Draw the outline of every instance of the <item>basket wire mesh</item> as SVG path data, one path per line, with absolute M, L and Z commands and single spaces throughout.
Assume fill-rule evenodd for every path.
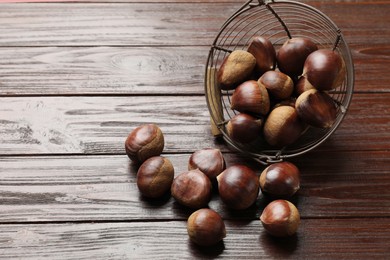
M 354 69 L 350 50 L 340 30 L 333 21 L 320 11 L 306 4 L 293 1 L 256 1 L 252 0 L 247 2 L 240 8 L 223 24 L 210 49 L 205 71 L 205 86 L 206 98 L 211 117 L 211 121 L 214 126 L 213 135 L 221 134 L 231 147 L 265 164 L 279 161 L 305 153 L 313 149 L 322 143 L 335 131 L 342 121 L 348 109 L 352 97 L 354 81 Z M 269 39 L 277 51 L 286 40 L 295 37 L 306 37 L 316 43 L 319 49 L 331 49 L 339 53 L 345 62 L 346 74 L 343 83 L 337 88 L 328 92 L 338 106 L 337 118 L 332 127 L 327 129 L 322 129 L 309 127 L 294 144 L 278 149 L 271 147 L 261 138 L 256 142 L 249 145 L 244 145 L 233 141 L 227 134 L 225 127 L 229 120 L 239 112 L 230 109 L 230 98 L 234 90 L 221 90 L 218 85 L 216 77 L 217 71 L 225 57 L 235 50 L 241 49 L 245 51 L 254 36 L 261 36 Z

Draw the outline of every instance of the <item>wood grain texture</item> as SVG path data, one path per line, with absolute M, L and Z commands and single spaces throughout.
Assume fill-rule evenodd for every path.
M 45 3 L 61 3 L 65 2 L 82 3 L 113 3 L 111 2 L 120 3 L 141 3 L 139 2 L 146 3 L 199 3 L 235 3 L 242 4 L 246 2 L 245 0 L 142 0 L 144 1 L 136 0 L 117 0 L 113 1 L 107 0 L 4 0 L 4 2 L 11 3 L 29 3 L 33 2 L 38 3 L 38 2 Z M 343 3 L 376 3 L 385 2 L 382 0 L 339 0 L 336 2 Z M 322 3 L 327 2 L 327 0 L 296 0 L 297 2 L 310 3 L 317 2 Z
M 165 153 L 190 152 L 201 148 L 205 145 L 216 145 L 226 150 L 225 146 L 212 137 L 210 127 L 209 114 L 204 96 L 154 96 L 140 97 L 40 97 L 0 98 L 0 154 L 123 154 L 124 141 L 131 130 L 143 123 L 151 122 L 159 124 L 166 137 Z M 320 148 L 324 150 L 369 150 L 388 149 L 390 142 L 390 93 L 383 94 L 355 94 L 349 112 L 339 128 Z
M 121 47 L 59 48 L 55 47 L 43 48 L 0 48 L 0 95 L 38 95 L 99 94 L 148 94 L 204 94 L 204 73 L 209 47 L 141 47 L 129 48 Z
M 390 58 L 389 1 L 363 0 L 302 0 L 327 14 L 341 29 L 351 49 L 355 65 L 356 91 L 344 122 L 326 142 L 313 151 L 291 160 L 301 169 L 301 189 L 292 200 L 297 206 L 303 219 L 297 235 L 287 239 L 273 239 L 265 233 L 258 219 L 269 199 L 262 194 L 251 208 L 240 212 L 228 210 L 215 193 L 209 205 L 225 218 L 228 235 L 223 242 L 212 248 L 200 248 L 187 241 L 186 220 L 193 211 L 177 204 L 168 194 L 162 199 L 154 201 L 143 198 L 136 187 L 136 166 L 131 164 L 124 152 L 124 141 L 130 130 L 143 123 L 153 122 L 160 125 L 166 136 L 164 155 L 173 162 L 176 175 L 186 170 L 188 158 L 194 150 L 209 147 L 222 148 L 228 165 L 239 163 L 250 165 L 259 176 L 264 166 L 230 151 L 223 142 L 212 137 L 204 92 L 204 68 L 209 48 L 221 25 L 246 0 L 116 0 L 90 0 L 71 3 L 24 3 L 0 4 L 0 259 L 241 259 L 388 259 L 390 234 L 390 91 L 388 87 Z
M 160 200 L 149 200 L 140 196 L 136 184 L 137 167 L 131 164 L 127 156 L 117 156 L 22 157 L 0 157 L 0 193 L 2 213 L 0 215 L 0 223 L 32 222 L 92 221 L 167 220 L 173 219 L 180 220 L 186 219 L 192 211 L 179 205 L 168 195 Z M 291 200 L 297 205 L 303 218 L 364 217 L 390 217 L 390 177 L 388 173 L 390 166 L 390 152 L 346 152 L 340 151 L 324 152 L 316 151 L 292 160 L 301 170 L 301 191 Z M 268 198 L 261 195 L 254 206 L 244 211 L 230 211 L 221 202 L 216 193 L 208 206 L 219 212 L 226 219 L 257 219 L 268 202 Z M 238 163 L 250 166 L 259 176 L 264 167 L 258 163 L 235 154 L 225 153 L 225 158 L 228 166 Z M 166 157 L 172 161 L 176 176 L 186 170 L 190 154 L 174 155 L 167 153 Z
M 273 239 L 266 234 L 261 226 L 260 221 L 244 222 L 238 222 L 226 221 L 227 235 L 222 242 L 211 248 L 201 248 L 189 242 L 185 221 L 137 223 L 110 223 L 88 224 L 8 225 L 0 226 L 1 259 L 27 258 L 32 259 L 196 259 L 212 259 L 216 258 L 231 259 L 245 258 L 250 259 L 307 259 L 315 255 L 315 259 L 336 259 L 341 257 L 345 259 L 386 259 L 390 253 L 387 241 L 390 239 L 390 219 L 375 219 L 375 221 L 362 221 L 358 219 L 330 219 L 328 220 L 303 220 L 296 236 L 286 239 Z
M 186 47 L 72 47 L 0 48 L 0 95 L 4 96 L 11 95 L 101 95 L 108 94 L 129 95 L 176 94 L 204 94 L 204 80 L 205 68 L 209 47 L 194 46 Z M 367 46 L 352 46 L 352 51 L 355 68 L 355 92 L 390 92 L 390 90 L 384 82 L 390 82 L 390 73 L 384 73 L 384 68 L 390 67 L 390 45 L 380 45 Z
M 180 4 L 170 3 L 145 4 L 141 3 L 101 3 L 79 4 L 55 3 L 16 4 L 3 4 L 0 13 L 0 30 L 2 34 L 0 41 L 0 46 L 91 46 L 100 45 L 120 46 L 139 45 L 145 46 L 156 45 L 210 45 L 223 22 L 240 7 L 243 3 L 224 3 L 221 8 L 221 3 L 184 3 Z M 329 16 L 341 29 L 348 43 L 371 46 L 388 44 L 390 33 L 388 29 L 390 6 L 384 2 L 337 3 L 328 1 L 315 2 L 306 2 L 317 8 Z

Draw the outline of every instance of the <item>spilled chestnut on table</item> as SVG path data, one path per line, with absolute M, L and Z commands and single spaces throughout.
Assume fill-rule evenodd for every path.
M 225 160 L 220 150 L 215 148 L 204 148 L 196 151 L 190 156 L 188 164 L 188 170 L 193 170 L 198 169 L 202 172 L 212 180 L 214 180 L 224 169 L 225 171 L 226 165 Z
M 260 217 L 261 222 L 265 230 L 271 235 L 277 237 L 285 237 L 294 235 L 297 231 L 300 224 L 300 215 L 298 210 L 295 205 L 290 202 L 286 200 L 274 200 L 265 207 Z
M 155 156 L 146 160 L 139 168 L 137 174 L 137 186 L 141 194 L 146 197 L 151 198 L 159 198 L 169 191 L 173 181 L 174 177 L 174 168 L 172 164 L 169 159 L 159 156 Z
M 256 200 L 258 196 L 259 190 L 259 184 L 258 177 L 252 169 L 247 166 L 243 165 L 234 165 L 229 167 L 224 171 L 217 177 L 218 185 L 219 195 L 224 204 L 231 209 L 240 210 L 246 209 L 253 205 Z
M 216 244 L 226 237 L 226 230 L 224 222 L 220 215 L 216 211 L 207 208 L 203 208 L 196 211 L 192 213 L 188 219 L 187 224 L 187 230 L 190 240 L 196 244 L 202 246 L 211 246 Z
M 164 148 L 164 137 L 162 132 L 160 128 L 155 124 L 145 124 L 139 126 L 130 132 L 125 142 L 125 149 L 126 153 L 131 160 L 138 164 L 143 162 L 147 159 L 151 157 L 160 155 Z
M 299 190 L 300 186 L 300 172 L 297 166 L 290 162 L 285 161 L 283 162 L 278 162 L 270 165 L 263 170 L 259 178 L 260 188 L 263 194 L 269 195 L 276 198 L 287 198 L 291 197 Z
M 208 176 L 207 176 L 202 172 L 198 169 L 196 169 L 180 173 L 177 177 L 174 178 L 171 187 L 171 194 L 174 199 L 180 204 L 187 207 L 194 209 L 199 209 L 207 206 L 211 198 L 212 192 L 212 184 Z

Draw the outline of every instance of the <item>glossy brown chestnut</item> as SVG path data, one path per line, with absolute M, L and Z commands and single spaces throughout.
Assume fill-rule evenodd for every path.
M 211 209 L 205 208 L 196 211 L 192 213 L 188 219 L 187 224 L 187 230 L 190 240 L 196 244 L 202 246 L 211 246 L 216 244 L 226 237 L 226 232 L 225 225 L 222 219 L 218 213 Z
M 174 169 L 172 163 L 166 158 L 160 156 L 156 156 L 148 159 L 142 164 L 138 170 L 137 177 L 137 186 L 141 194 L 146 197 L 153 198 L 158 198 L 164 195 L 171 187 L 174 176 Z
M 304 92 L 308 90 L 316 88 L 307 80 L 308 79 L 304 76 L 303 76 L 299 78 L 294 87 L 295 91 L 295 92 L 298 96 Z
M 250 53 L 246 51 L 242 50 L 236 50 L 232 52 L 225 58 L 220 67 L 217 74 L 217 78 L 220 88 L 224 90 L 230 90 L 235 88 L 239 84 L 249 78 L 253 71 L 256 65 L 256 60 L 254 56 Z
M 244 144 L 248 143 L 253 142 L 261 136 L 262 124 L 263 120 L 244 113 L 241 113 L 236 115 L 227 123 L 226 128 L 227 133 L 231 139 L 237 142 Z
M 293 92 L 294 88 L 294 84 L 291 78 L 287 75 L 279 71 L 267 71 L 260 77 L 258 81 L 259 85 L 263 85 L 274 98 L 279 99 L 286 99 L 290 97 Z
M 296 109 L 294 107 L 287 105 L 277 107 L 273 109 L 267 118 L 264 125 L 263 132 L 265 140 L 272 146 L 281 147 L 294 143 L 301 135 L 305 129 L 305 125 L 298 116 Z
M 279 162 L 271 165 L 264 169 L 260 176 L 259 180 L 260 184 L 260 188 L 263 193 L 271 196 L 277 198 L 287 198 L 292 196 L 299 190 L 300 186 L 300 173 L 298 168 L 293 164 L 289 162 Z
M 313 89 L 304 92 L 297 98 L 296 105 L 296 109 L 299 116 L 304 122 L 312 126 L 320 128 L 328 128 L 332 126 L 337 117 L 337 107 L 335 103 L 331 97 L 326 93 Z
M 307 38 L 296 37 L 298 38 L 292 38 L 286 41 L 279 50 L 277 54 L 277 62 L 279 70 L 293 78 L 302 74 L 304 64 L 306 59 L 310 54 L 318 49 L 317 45 L 311 40 Z
M 335 51 L 327 49 L 320 49 L 310 54 L 307 58 L 304 65 L 303 76 L 305 76 L 310 83 L 318 90 L 330 90 L 340 86 L 343 81 L 345 77 L 346 71 L 345 64 L 341 56 Z
M 259 183 L 258 178 L 253 170 L 246 166 L 242 165 L 234 165 L 229 167 L 217 177 L 219 194 L 221 199 L 226 205 L 228 207 L 232 209 L 240 210 L 249 208 L 256 200 L 258 196 L 259 188 Z
M 231 97 L 231 109 L 236 110 L 243 113 L 251 113 L 261 115 L 265 115 L 269 112 L 270 106 L 270 101 L 268 93 L 266 89 L 263 85 L 259 85 L 255 80 L 250 80 L 241 84 L 236 88 Z
M 151 157 L 160 155 L 162 153 L 164 146 L 164 138 L 163 134 L 161 130 L 157 125 L 153 124 L 144 124 L 134 129 L 128 136 L 125 142 L 125 147 L 126 153 L 131 160 L 137 163 L 142 163 L 147 159 Z
M 193 170 L 198 169 L 206 175 L 212 180 L 216 178 L 226 167 L 225 161 L 223 155 L 219 149 L 211 148 L 206 148 L 201 150 L 196 151 L 190 156 L 188 166 L 188 170 Z
M 260 75 L 267 71 L 274 69 L 274 68 L 276 64 L 276 53 L 273 44 L 266 38 L 259 36 L 253 38 L 248 48 L 248 52 L 252 54 L 256 59 L 256 73 Z
M 179 203 L 190 208 L 198 209 L 206 206 L 211 198 L 212 184 L 209 178 L 202 172 L 198 169 L 189 171 L 180 174 L 174 178 L 171 188 L 171 193 L 175 200 Z
M 300 222 L 300 215 L 297 208 L 290 202 L 285 200 L 276 200 L 268 204 L 261 215 L 260 219 L 264 228 L 267 232 L 273 236 L 278 237 L 286 237 L 295 234 L 299 226 Z

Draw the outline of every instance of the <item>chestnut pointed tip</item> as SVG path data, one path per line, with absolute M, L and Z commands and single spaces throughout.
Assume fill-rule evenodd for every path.
M 256 58 L 256 72 L 260 75 L 267 71 L 273 70 L 276 64 L 276 52 L 273 45 L 270 40 L 261 36 L 255 36 L 250 43 L 247 50 L 249 52 Z
M 337 108 L 336 104 L 332 98 L 325 92 L 319 91 L 316 89 L 311 89 L 303 93 L 297 98 L 296 105 L 296 109 L 300 118 L 305 122 L 310 125 L 314 127 L 321 128 L 329 128 L 333 126 L 337 118 Z
M 226 126 L 226 130 L 228 135 L 233 141 L 238 142 L 243 144 L 247 144 L 256 141 L 261 135 L 261 131 L 263 123 L 263 120 L 244 113 L 241 113 L 236 115 L 230 119 Z
M 188 163 L 188 170 L 192 170 L 197 169 L 205 174 L 212 180 L 222 172 L 226 167 L 225 160 L 222 153 L 220 149 L 214 148 L 205 148 L 200 150 L 195 151 L 190 157 Z

